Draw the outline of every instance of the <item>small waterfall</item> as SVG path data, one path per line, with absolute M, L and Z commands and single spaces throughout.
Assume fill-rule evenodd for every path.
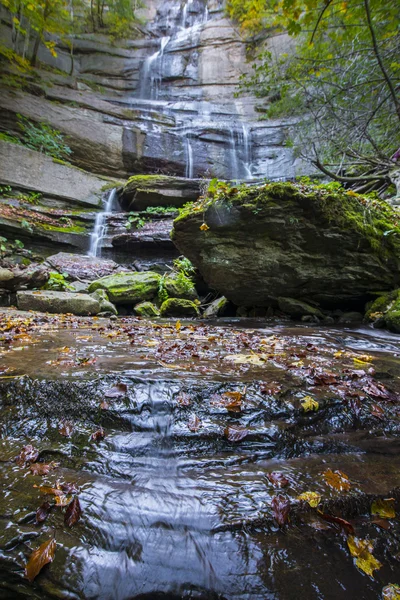
M 251 167 L 252 163 L 251 150 L 251 142 L 250 133 L 247 125 L 243 123 L 242 126 L 242 140 L 244 157 L 243 164 L 246 174 L 246 179 L 251 179 L 253 176 Z
M 183 8 L 182 13 L 181 28 L 184 29 L 186 28 L 186 24 L 188 15 L 189 7 L 193 4 L 193 0 L 187 0 L 184 5 Z
M 161 37 L 160 45 L 160 49 L 152 55 L 146 59 L 141 76 L 140 97 L 144 98 L 156 99 L 157 101 L 162 81 L 162 74 L 163 72 L 162 65 L 165 48 L 170 40 L 169 36 Z
M 193 155 L 193 149 L 192 145 L 191 134 L 187 132 L 185 139 L 186 162 L 186 166 L 185 177 L 189 179 L 193 179 L 194 174 Z
M 88 256 L 95 257 L 101 257 L 101 242 L 105 236 L 107 228 L 107 218 L 112 212 L 117 190 L 114 187 L 109 194 L 103 211 L 98 213 L 96 216 L 95 225 L 90 237 L 90 245 L 88 253 Z

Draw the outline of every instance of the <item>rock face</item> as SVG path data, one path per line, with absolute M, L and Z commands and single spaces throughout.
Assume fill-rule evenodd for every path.
M 19 291 L 17 294 L 17 305 L 20 310 L 32 310 L 41 312 L 58 313 L 69 313 L 80 316 L 97 315 L 100 311 L 100 305 L 97 300 L 86 294 L 64 292 L 46 291 Z
M 296 299 L 329 308 L 360 306 L 374 292 L 393 289 L 399 280 L 400 248 L 400 236 L 384 236 L 385 231 L 397 229 L 395 212 L 385 203 L 370 205 L 366 199 L 349 195 L 345 191 L 335 192 L 298 185 L 275 183 L 256 188 L 248 188 L 235 194 L 208 201 L 201 210 L 190 210 L 175 220 L 172 238 L 179 251 L 189 258 L 200 271 L 207 283 L 238 306 L 276 306 L 280 297 Z M 369 213 L 369 222 L 365 222 L 365 210 Z
M 145 209 L 150 206 L 164 206 L 180 207 L 189 202 L 196 201 L 200 194 L 201 180 L 190 180 L 182 178 L 154 175 L 147 176 L 132 176 L 124 187 L 121 196 L 121 204 L 126 210 L 133 211 L 140 211 Z
M 161 278 L 159 274 L 151 272 L 136 272 L 132 273 L 120 273 L 99 279 L 91 284 L 89 288 L 90 293 L 100 289 L 106 290 L 109 300 L 117 305 L 134 305 L 143 301 L 153 299 L 157 294 Z
M 113 261 L 104 259 L 67 253 L 61 252 L 47 258 L 46 263 L 52 268 L 60 273 L 67 273 L 72 280 L 79 279 L 92 281 L 96 279 L 110 275 L 120 269 L 119 265 Z

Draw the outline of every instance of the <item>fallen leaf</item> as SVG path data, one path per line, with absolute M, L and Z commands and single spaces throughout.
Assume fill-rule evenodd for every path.
M 338 381 L 337 377 L 334 373 L 323 372 L 315 374 L 314 379 L 314 384 L 317 385 L 332 385 L 338 383 Z
M 27 579 L 32 583 L 36 577 L 44 566 L 49 563 L 53 561 L 56 549 L 56 542 L 54 538 L 53 538 L 40 545 L 35 551 L 33 551 L 26 565 L 25 571 L 25 575 Z
M 79 500 L 76 496 L 68 506 L 65 515 L 64 519 L 64 523 L 69 527 L 71 527 L 77 523 L 81 517 L 82 511 L 80 505 Z
M 92 434 L 90 439 L 93 441 L 98 441 L 104 439 L 105 435 L 104 429 L 100 427 L 98 430 L 93 433 Z
M 33 487 L 38 488 L 40 492 L 49 495 L 59 496 L 63 495 L 63 491 L 61 489 L 48 486 L 38 486 L 34 485 Z
M 290 508 L 290 502 L 287 497 L 282 495 L 272 497 L 271 506 L 273 510 L 273 515 L 275 519 L 280 526 L 283 526 L 288 520 Z
M 118 383 L 113 386 L 114 387 L 108 388 L 105 392 L 105 397 L 110 398 L 114 398 L 126 395 L 128 389 L 126 384 L 122 383 Z
M 191 402 L 191 398 L 190 397 L 187 393 L 183 392 L 177 397 L 177 403 L 181 406 L 189 406 Z
M 71 437 L 72 432 L 73 434 L 74 425 L 72 422 L 68 421 L 64 421 L 60 426 L 58 432 L 59 430 L 60 435 L 64 436 L 65 437 Z
M 46 520 L 49 513 L 51 509 L 51 506 L 49 502 L 43 502 L 36 512 L 36 523 L 38 524 L 43 522 Z
M 226 409 L 233 412 L 241 412 L 241 404 L 244 394 L 240 392 L 236 391 L 234 392 L 226 392 L 222 394 L 222 399 L 229 401 L 225 405 Z
M 323 473 L 323 476 L 326 484 L 335 489 L 339 491 L 349 491 L 351 486 L 350 482 L 348 478 L 345 474 L 338 470 L 334 472 L 330 469 L 329 469 Z
M 196 433 L 201 426 L 201 422 L 197 415 L 193 414 L 189 417 L 188 426 L 189 430 Z
M 30 470 L 33 475 L 37 475 L 42 476 L 46 475 L 53 470 L 60 464 L 52 462 L 48 464 L 40 463 L 34 463 L 30 465 Z
M 61 495 L 57 495 L 55 498 L 55 505 L 61 508 L 68 506 L 71 502 L 72 499 L 70 495 L 66 495 L 62 494 Z
M 351 555 L 356 559 L 355 563 L 357 567 L 371 577 L 373 577 L 373 572 L 381 568 L 382 564 L 372 555 L 373 545 L 369 540 L 357 538 L 352 535 L 348 535 L 347 542 Z
M 239 442 L 245 438 L 248 434 L 249 433 L 247 429 L 237 426 L 227 426 L 224 430 L 224 436 L 229 440 L 227 441 L 235 442 Z
M 388 519 L 396 517 L 395 506 L 394 507 L 395 502 L 394 498 L 390 498 L 386 499 L 379 499 L 372 502 L 371 509 L 371 515 L 378 515 L 379 517 Z
M 208 231 L 210 229 L 208 225 L 205 223 L 204 223 L 200 226 L 200 230 L 203 231 Z
M 354 534 L 354 527 L 349 522 L 344 519 L 318 511 L 319 516 L 326 521 L 337 525 L 343 529 L 348 534 Z
M 272 473 L 267 473 L 266 475 L 271 484 L 273 484 L 275 488 L 276 487 L 281 488 L 285 487 L 289 485 L 289 481 L 282 472 L 270 472 Z
M 378 517 L 375 518 L 371 520 L 371 522 L 376 525 L 385 530 L 389 530 L 391 526 L 390 522 L 388 520 Z
M 383 419 L 385 413 L 384 409 L 380 406 L 376 404 L 373 404 L 371 407 L 371 415 L 381 420 Z
M 109 409 L 109 405 L 105 400 L 101 402 L 100 407 L 101 410 L 107 410 Z
M 380 383 L 370 381 L 369 383 L 362 388 L 364 392 L 375 398 L 389 399 L 391 395 L 390 394 L 388 390 Z
M 263 366 L 268 358 L 267 354 L 258 354 L 255 353 L 251 354 L 240 354 L 226 355 L 223 359 L 232 362 L 235 364 L 249 364 L 257 366 Z
M 260 384 L 260 391 L 262 394 L 275 395 L 281 392 L 282 388 L 283 387 L 279 384 L 273 382 L 271 383 L 266 383 L 264 382 Z
M 304 412 L 317 411 L 319 408 L 319 403 L 310 396 L 306 396 L 302 399 L 301 403 L 302 409 L 303 407 Z
M 16 459 L 17 464 L 21 467 L 31 463 L 35 463 L 39 455 L 39 451 L 31 445 L 28 445 L 23 447 L 20 453 Z
M 60 484 L 60 489 L 65 493 L 70 494 L 74 494 L 78 492 L 79 490 L 78 486 L 75 483 L 71 482 L 65 482 Z
M 321 498 L 321 496 L 319 493 L 311 491 L 306 491 L 298 496 L 297 499 L 301 501 L 307 502 L 312 508 L 316 508 L 320 502 Z
M 383 588 L 382 593 L 382 599 L 385 600 L 400 600 L 400 586 L 396 584 L 389 584 Z

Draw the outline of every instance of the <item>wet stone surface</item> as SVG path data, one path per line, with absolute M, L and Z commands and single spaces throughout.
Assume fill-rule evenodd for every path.
M 381 598 L 383 587 L 400 582 L 400 470 L 399 337 L 370 329 L 334 329 L 239 321 L 212 323 L 130 319 L 108 320 L 4 311 L 0 316 L 0 477 L 3 493 L 0 499 L 0 598 L 131 600 L 135 598 L 318 599 Z M 57 543 L 53 562 L 43 568 L 31 584 L 24 576 L 24 568 L 33 550 L 54 537 Z M 71 520 L 71 504 L 77 497 L 82 513 Z

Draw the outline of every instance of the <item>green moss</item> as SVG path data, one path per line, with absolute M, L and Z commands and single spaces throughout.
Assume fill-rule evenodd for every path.
M 76 234 L 87 233 L 87 229 L 83 224 L 78 226 L 78 224 L 71 226 L 67 227 L 55 226 L 48 224 L 37 223 L 33 223 L 34 226 L 40 229 L 43 229 L 48 231 L 52 231 L 66 233 L 72 233 Z
M 124 305 L 135 304 L 148 300 L 152 300 L 157 294 L 158 289 L 161 276 L 153 272 L 129 272 L 127 273 L 119 273 L 105 277 L 93 282 L 90 286 L 88 291 L 91 293 L 99 289 L 105 289 L 111 302 Z
M 190 300 L 184 299 L 170 298 L 163 303 L 160 309 L 161 317 L 199 317 L 199 310 L 196 304 Z

